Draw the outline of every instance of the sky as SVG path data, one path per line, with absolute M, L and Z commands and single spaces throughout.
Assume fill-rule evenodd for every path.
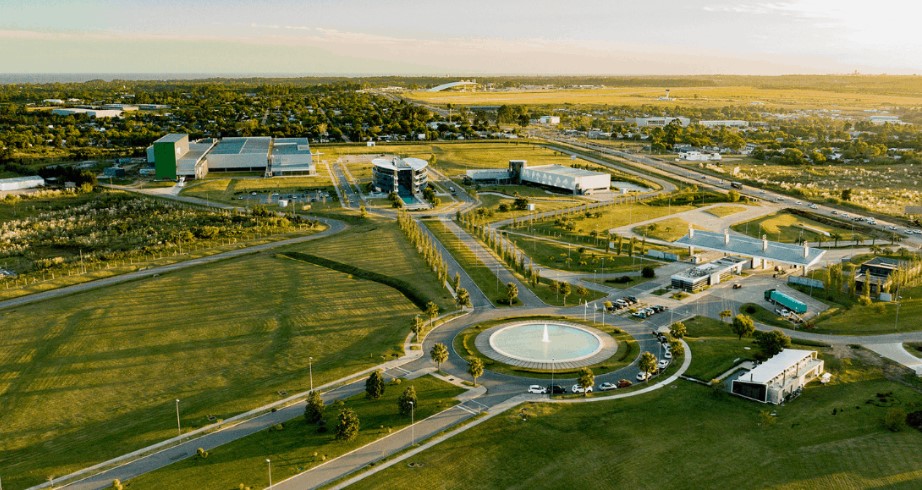
M 276 0 L 0 0 L 0 73 L 193 73 L 355 75 L 603 75 L 852 73 L 922 74 L 922 36 L 916 34 L 922 3 L 911 0 L 809 0 L 771 1 L 719 0 L 459 0 Z

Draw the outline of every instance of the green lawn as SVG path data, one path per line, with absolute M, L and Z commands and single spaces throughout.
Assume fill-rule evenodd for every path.
M 838 223 L 834 225 L 817 221 L 788 212 L 783 211 L 778 213 L 735 225 L 731 227 L 735 231 L 759 238 L 764 234 L 771 240 L 789 243 L 797 242 L 801 240 L 835 242 L 835 235 L 839 236 L 839 244 L 846 245 L 849 241 L 870 239 L 870 237 L 860 232 L 854 231 L 847 223 Z M 828 237 L 820 232 L 829 233 Z
M 789 321 L 760 305 L 752 303 L 746 303 L 740 306 L 740 311 L 751 317 L 754 321 L 763 323 L 768 325 L 791 329 L 797 327 L 795 324 Z M 755 310 L 752 312 L 749 310 Z
M 685 321 L 688 333 L 685 339 L 692 353 L 692 362 L 685 375 L 707 382 L 717 377 L 743 360 L 753 360 L 758 349 L 749 337 L 740 340 L 731 332 L 731 328 L 728 323 L 705 317 L 698 316 Z
M 285 422 L 282 430 L 265 430 L 210 451 L 207 458 L 192 457 L 132 480 L 125 487 L 135 489 L 194 489 L 209 488 L 232 489 L 242 483 L 253 488 L 262 488 L 268 483 L 266 458 L 271 459 L 274 483 L 293 476 L 321 463 L 324 458 L 331 459 L 362 446 L 409 425 L 411 417 L 398 414 L 396 399 L 410 385 L 416 389 L 418 402 L 415 414 L 416 420 L 421 420 L 456 404 L 454 397 L 465 390 L 426 375 L 426 377 L 387 386 L 383 397 L 378 400 L 368 400 L 363 394 L 347 399 L 342 406 L 353 409 L 359 417 L 361 430 L 358 437 L 350 442 L 336 441 L 332 434 L 340 407 L 335 403 L 326 407 L 325 416 L 329 429 L 327 433 L 318 433 L 315 425 L 306 423 L 301 417 Z
M 897 303 L 874 302 L 869 306 L 862 306 L 856 303 L 848 308 L 838 309 L 828 316 L 821 316 L 812 332 L 853 335 L 866 334 L 880 334 L 922 330 L 922 323 L 916 319 L 922 318 L 922 297 L 905 295 L 899 307 L 899 317 L 897 318 Z
M 922 358 L 922 342 L 911 342 L 909 343 L 904 343 L 903 346 L 907 351 L 917 357 Z
M 174 398 L 181 399 L 182 427 L 189 429 L 208 424 L 207 415 L 222 419 L 279 399 L 278 391 L 294 393 L 308 389 L 307 355 L 313 356 L 314 383 L 321 384 L 366 368 L 402 352 L 402 342 L 418 309 L 394 289 L 310 264 L 258 254 L 4 311 L 0 342 L 0 413 L 4 413 L 0 431 L 0 465 L 5 483 L 12 488 L 26 487 L 168 438 L 175 435 Z M 309 252 L 337 249 L 369 268 L 386 269 L 385 262 L 407 276 L 416 269 L 419 281 L 427 281 L 421 259 L 400 251 L 402 264 L 391 263 L 391 255 L 360 256 L 361 234 L 346 232 L 322 241 L 289 248 Z M 392 245 L 396 251 L 409 247 L 394 239 Z
M 512 241 L 536 263 L 543 266 L 566 271 L 593 272 L 606 273 L 639 270 L 644 266 L 652 264 L 641 259 L 635 258 L 624 255 L 618 255 L 588 250 L 581 246 L 570 246 L 538 238 L 511 234 L 507 236 Z
M 505 292 L 505 285 L 499 283 L 494 272 L 475 256 L 473 252 L 464 245 L 459 238 L 442 223 L 435 220 L 426 220 L 425 225 L 449 252 L 488 298 L 496 304 Z
M 922 409 L 922 398 L 910 388 L 884 379 L 879 368 L 865 367 L 856 358 L 833 363 L 833 382 L 825 386 L 813 382 L 798 399 L 783 406 L 768 406 L 731 396 L 693 383 L 678 381 L 666 389 L 626 399 L 584 404 L 525 404 L 454 437 L 409 460 L 414 467 L 401 463 L 369 477 L 351 488 L 417 488 L 420 482 L 437 482 L 437 488 L 734 488 L 769 487 L 798 488 L 918 488 L 922 479 L 922 436 L 912 428 L 892 433 L 883 426 L 883 418 L 893 404 L 909 411 Z M 882 403 L 876 393 L 891 393 Z
M 747 208 L 744 206 L 726 205 L 721 206 L 716 206 L 709 208 L 706 212 L 709 214 L 719 217 L 724 217 L 739 213 L 745 211 Z
M 538 213 L 575 207 L 586 203 L 585 201 L 578 199 L 563 197 L 535 197 L 529 198 L 529 203 L 536 205 L 534 211 L 521 210 L 515 210 L 511 209 L 505 212 L 500 212 L 497 207 L 503 203 L 507 204 L 511 208 L 514 201 L 512 198 L 506 198 L 489 194 L 477 194 L 482 203 L 482 208 L 490 210 L 494 213 L 485 219 L 486 222 L 492 222 L 516 218 L 520 220 L 530 220 L 532 215 Z
M 633 232 L 639 235 L 666 241 L 672 242 L 688 234 L 689 223 L 682 219 L 673 217 L 664 219 L 657 222 L 633 228 Z

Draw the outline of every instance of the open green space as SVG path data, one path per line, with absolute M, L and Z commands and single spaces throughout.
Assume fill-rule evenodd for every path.
M 859 231 L 855 231 L 847 223 L 831 221 L 824 223 L 785 211 L 741 223 L 735 224 L 731 228 L 736 231 L 753 237 L 760 238 L 764 235 L 770 240 L 788 243 L 796 243 L 804 240 L 815 241 L 832 242 L 831 245 L 845 245 L 850 241 L 871 239 L 871 237 Z
M 521 250 L 537 264 L 554 269 L 592 273 L 607 273 L 639 270 L 652 262 L 641 260 L 625 255 L 619 255 L 581 246 L 576 246 L 555 242 L 548 239 L 512 234 L 507 234 L 508 238 Z
M 743 206 L 725 205 L 723 206 L 714 206 L 707 209 L 706 212 L 712 215 L 719 217 L 724 217 L 739 213 L 745 211 L 747 208 Z
M 682 381 L 648 394 L 602 402 L 570 404 L 526 403 L 468 430 L 409 460 L 414 465 L 397 464 L 358 483 L 353 488 L 415 488 L 420 481 L 438 481 L 440 488 L 706 488 L 747 488 L 753 486 L 787 488 L 917 488 L 922 478 L 922 436 L 908 427 L 893 433 L 884 426 L 884 419 L 894 406 L 908 412 L 922 408 L 922 398 L 913 388 L 886 379 L 880 369 L 869 364 L 861 357 L 838 359 L 823 355 L 833 380 L 829 385 L 809 384 L 799 398 L 783 406 L 768 406 L 732 396 L 709 387 Z M 678 448 L 687 456 L 675 458 Z
M 519 376 L 552 379 L 552 372 L 514 366 L 495 361 L 481 353 L 474 343 L 476 338 L 481 332 L 500 324 L 528 320 L 541 321 L 566 320 L 584 324 L 611 335 L 617 343 L 617 350 L 610 358 L 589 367 L 598 375 L 617 370 L 632 363 L 639 354 L 638 344 L 633 337 L 614 325 L 591 321 L 582 321 L 578 318 L 547 316 L 530 316 L 507 318 L 479 323 L 464 330 L 454 337 L 453 342 L 454 351 L 463 357 L 476 356 L 483 360 L 485 368 L 498 373 Z M 564 376 L 573 375 L 579 370 L 575 369 L 568 370 L 559 369 L 554 371 L 558 378 Z
M 271 459 L 274 483 L 280 481 L 388 435 L 409 425 L 412 417 L 398 414 L 397 399 L 408 386 L 413 386 L 417 393 L 418 401 L 414 416 L 419 421 L 456 404 L 454 397 L 465 390 L 427 375 L 426 377 L 387 384 L 383 397 L 377 400 L 367 399 L 363 394 L 326 406 L 324 413 L 328 431 L 319 433 L 316 425 L 308 423 L 301 417 L 287 421 L 282 426 L 262 431 L 212 450 L 205 459 L 195 456 L 129 481 L 125 488 L 140 489 L 170 489 L 236 488 L 241 483 L 252 488 L 262 488 L 268 484 L 266 459 Z M 355 411 L 361 421 L 359 434 L 353 441 L 335 441 L 333 432 L 340 408 L 349 408 Z
M 328 382 L 400 355 L 413 317 L 421 311 L 394 289 L 322 267 L 269 254 L 257 254 L 2 311 L 4 329 L 0 333 L 0 411 L 5 414 L 0 429 L 0 467 L 4 468 L 4 483 L 14 489 L 40 483 L 50 475 L 59 476 L 124 453 L 175 436 L 174 398 L 181 399 L 181 426 L 187 431 L 253 408 L 308 389 L 308 356 L 312 357 L 315 384 Z M 315 253 L 314 247 L 362 257 L 368 269 L 386 270 L 385 262 L 423 282 L 429 274 L 421 259 L 408 253 L 397 265 L 386 255 L 376 257 L 358 252 L 362 235 L 347 231 L 320 241 L 283 249 Z M 394 250 L 410 248 L 395 235 L 377 234 L 382 242 L 389 236 Z M 432 299 L 444 302 L 440 289 L 433 288 Z
M 329 193 L 330 197 L 325 201 L 316 201 L 310 204 L 310 209 L 322 209 L 339 207 L 335 191 L 326 166 L 318 166 L 318 173 L 313 176 L 298 176 L 265 178 L 257 176 L 251 177 L 234 177 L 223 173 L 209 175 L 206 179 L 190 182 L 181 192 L 182 196 L 198 198 L 242 207 L 260 205 L 275 208 L 275 205 L 265 201 L 269 194 L 274 193 L 280 194 L 323 191 Z M 253 192 L 257 192 L 258 196 L 248 196 Z M 255 200 L 259 197 L 263 200 Z
M 526 220 L 539 213 L 575 207 L 585 203 L 585 201 L 570 197 L 534 197 L 528 198 L 530 204 L 534 204 L 536 209 L 532 211 L 511 209 L 515 198 L 508 198 L 490 194 L 479 193 L 478 197 L 482 204 L 480 208 L 485 211 L 476 210 L 475 214 L 482 217 L 485 222 L 492 222 L 511 219 Z M 510 209 L 506 211 L 499 211 L 500 204 L 506 204 Z
M 796 329 L 797 325 L 776 314 L 772 311 L 760 305 L 752 303 L 746 303 L 740 306 L 740 311 L 751 317 L 754 321 L 777 327 L 792 329 Z
M 505 291 L 505 285 L 500 284 L 494 271 L 488 267 L 453 233 L 441 221 L 429 220 L 424 223 L 429 230 L 454 258 L 467 273 L 478 287 L 494 304 L 499 305 L 497 300 L 501 298 Z
M 688 234 L 689 223 L 683 219 L 674 217 L 661 220 L 641 226 L 636 227 L 632 230 L 635 234 L 660 240 L 672 242 Z
M 911 296 L 905 291 L 910 290 L 922 295 L 922 287 L 903 289 L 903 299 L 899 304 L 891 302 L 875 302 L 867 306 L 855 303 L 848 307 L 834 307 L 830 311 L 819 316 L 812 331 L 819 333 L 829 333 L 849 335 L 869 335 L 922 330 L 922 322 L 916 321 L 922 314 L 922 298 L 916 295 Z
M 750 338 L 739 339 L 732 333 L 730 324 L 706 317 L 697 316 L 683 322 L 688 330 L 685 340 L 692 352 L 692 362 L 684 375 L 707 382 L 719 376 L 740 362 L 747 360 L 754 360 L 758 349 Z

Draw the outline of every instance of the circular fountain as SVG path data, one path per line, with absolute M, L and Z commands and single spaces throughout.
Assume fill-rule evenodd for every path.
M 556 321 L 526 321 L 500 325 L 487 330 L 477 336 L 475 344 L 480 352 L 494 360 L 515 366 L 541 370 L 566 369 L 592 365 L 611 357 L 617 349 L 614 339 L 599 330 L 582 325 L 554 320 Z

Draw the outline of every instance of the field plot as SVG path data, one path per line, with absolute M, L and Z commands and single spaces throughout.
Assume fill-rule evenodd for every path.
M 632 230 L 635 234 L 666 241 L 672 242 L 688 234 L 689 223 L 680 218 L 668 218 L 642 226 L 636 227 Z
M 916 488 L 922 480 L 922 439 L 913 428 L 891 433 L 882 422 L 893 406 L 909 411 L 922 409 L 919 396 L 912 388 L 885 379 L 880 368 L 868 365 L 863 358 L 838 359 L 823 355 L 834 381 L 827 385 L 809 384 L 798 399 L 783 406 L 768 406 L 734 397 L 691 382 L 678 381 L 668 388 L 626 399 L 584 404 L 524 404 L 412 457 L 413 467 L 397 464 L 358 483 L 354 488 L 416 488 L 419 481 L 439 481 L 439 488 L 707 488 L 714 487 L 745 488 L 757 481 L 759 486 L 778 488 L 864 488 L 875 487 Z M 651 461 L 670 461 L 668 468 L 655 469 Z M 672 458 L 679 447 L 687 457 Z M 754 456 L 772 464 L 753 464 Z
M 368 367 L 401 352 L 411 318 L 420 311 L 394 289 L 309 264 L 265 255 L 256 255 L 5 311 L 0 338 L 0 414 L 0 464 L 5 484 L 15 489 L 42 482 L 50 475 L 60 475 L 175 435 L 174 399 L 180 398 L 183 428 L 207 425 L 209 416 L 221 419 L 280 398 L 279 392 L 294 393 L 308 389 L 308 356 L 314 356 L 313 373 L 317 385 Z
M 356 439 L 346 442 L 334 441 L 333 430 L 340 407 L 335 404 L 327 405 L 324 414 L 329 430 L 320 433 L 315 425 L 306 423 L 303 418 L 292 419 L 278 428 L 263 431 L 210 451 L 207 458 L 193 457 L 129 481 L 127 489 L 169 489 L 236 488 L 239 483 L 255 488 L 262 488 L 267 484 L 266 459 L 271 459 L 274 483 L 293 476 L 321 463 L 376 440 L 409 425 L 411 417 L 398 414 L 396 399 L 409 386 L 414 386 L 418 399 L 415 415 L 417 422 L 455 404 L 454 397 L 464 390 L 429 376 L 410 381 L 387 385 L 383 396 L 377 400 L 366 399 L 363 394 L 347 399 L 342 407 L 353 409 L 360 419 L 360 431 Z
M 736 231 L 759 239 L 764 234 L 771 240 L 789 243 L 795 243 L 803 240 L 846 243 L 850 241 L 870 239 L 871 237 L 846 227 L 844 223 L 840 226 L 834 226 L 788 212 L 779 212 L 779 213 L 754 220 L 734 225 L 730 228 Z
M 419 91 L 406 94 L 407 98 L 431 104 L 478 105 L 560 105 L 567 104 L 586 105 L 661 106 L 665 108 L 676 107 L 708 108 L 757 103 L 781 108 L 794 109 L 819 107 L 846 110 L 859 110 L 893 105 L 902 106 L 922 106 L 922 98 L 915 94 L 900 95 L 878 94 L 844 88 L 837 90 L 825 90 L 809 88 L 762 88 L 744 85 L 728 86 L 716 86 L 704 84 L 700 86 L 678 86 L 666 83 L 661 85 L 580 89 L 514 90 L 479 92 L 437 92 Z M 666 87 L 671 88 L 670 101 L 658 100 Z
M 897 164 L 855 165 L 850 164 L 801 166 L 792 166 L 769 164 L 748 158 L 735 161 L 724 162 L 724 169 L 739 167 L 739 171 L 735 176 L 726 178 L 740 179 L 766 187 L 802 195 L 805 199 L 845 204 L 893 215 L 904 215 L 906 205 L 918 205 L 922 200 L 922 167 L 910 164 Z M 843 189 L 851 189 L 851 201 L 840 201 Z

